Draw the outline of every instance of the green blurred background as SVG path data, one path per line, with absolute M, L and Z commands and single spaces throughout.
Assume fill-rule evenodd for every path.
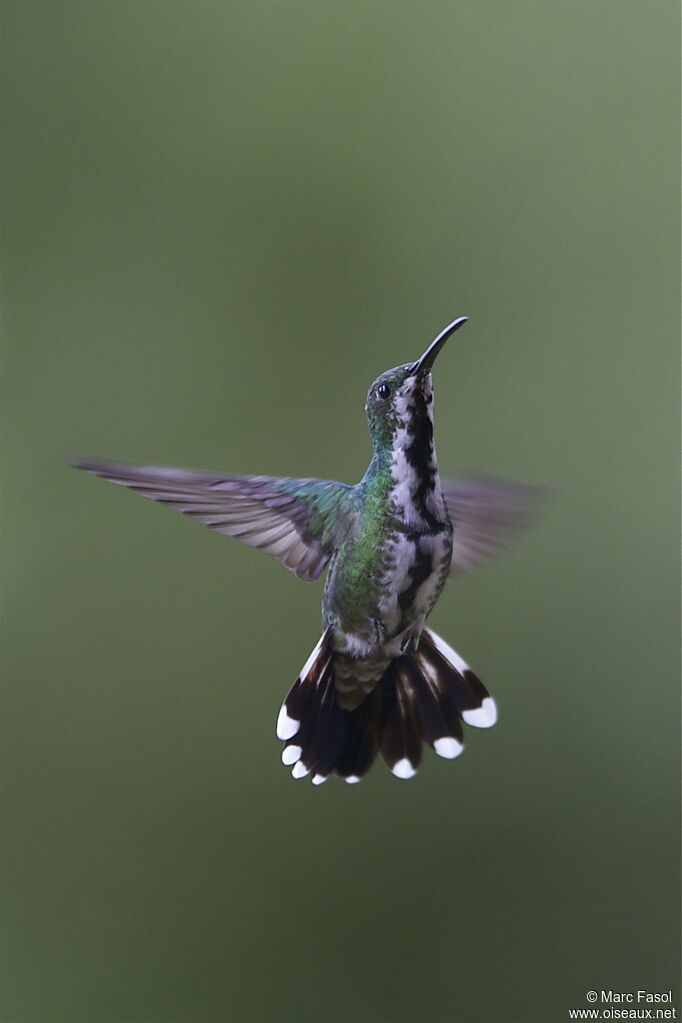
M 262 1023 L 563 1021 L 590 988 L 669 990 L 678 979 L 678 224 L 678 4 L 626 0 L 407 2 L 26 2 L 4 5 L 4 554 L 3 697 L 4 887 L 2 1023 Z M 443 473 L 484 470 L 553 486 L 558 493 L 543 520 L 508 556 L 448 590 L 430 619 L 488 682 L 501 708 L 497 729 L 469 735 L 466 755 L 454 765 L 429 755 L 414 782 L 398 782 L 379 765 L 361 786 L 295 784 L 281 764 L 273 725 L 282 697 L 318 636 L 321 583 L 306 586 L 269 559 L 59 463 L 69 453 L 258 473 L 360 478 L 370 454 L 363 408 L 366 387 L 381 370 L 416 357 L 444 323 L 463 313 L 471 318 L 437 363 L 437 443 Z

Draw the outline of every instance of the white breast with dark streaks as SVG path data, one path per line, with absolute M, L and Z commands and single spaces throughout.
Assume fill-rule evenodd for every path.
M 421 483 L 421 479 L 413 465 L 408 461 L 405 451 L 410 442 L 410 434 L 406 428 L 400 427 L 395 434 L 390 469 L 393 485 L 389 494 L 397 512 L 408 527 L 423 530 L 426 526 L 415 502 L 414 496 Z M 426 508 L 433 517 L 442 521 L 446 518 L 447 514 L 440 486 L 436 486 L 427 493 L 425 499 Z M 435 453 L 432 448 L 427 462 L 437 480 L 437 469 Z
M 450 561 L 451 541 L 448 532 L 444 532 L 417 536 L 396 532 L 388 539 L 386 546 L 386 569 L 382 580 L 379 606 L 380 618 L 389 637 L 397 633 L 420 631 L 426 617 L 434 605 L 443 586 L 446 571 Z M 400 598 L 413 584 L 415 566 L 427 556 L 431 563 L 430 572 L 415 589 L 407 606 L 401 606 Z

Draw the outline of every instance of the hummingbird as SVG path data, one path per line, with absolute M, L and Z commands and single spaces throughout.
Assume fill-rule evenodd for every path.
M 454 649 L 425 624 L 448 579 L 468 571 L 495 554 L 527 520 L 539 488 L 491 477 L 440 479 L 434 446 L 432 365 L 448 338 L 468 320 L 464 315 L 445 326 L 417 360 L 383 372 L 370 386 L 365 405 L 372 445 L 372 458 L 360 481 L 353 485 L 323 479 L 236 475 L 85 459 L 69 459 L 71 464 L 176 509 L 215 530 L 274 556 L 303 581 L 312 581 L 327 569 L 322 604 L 322 634 L 295 680 L 278 714 L 276 733 L 283 746 L 281 759 L 298 779 L 309 775 L 316 786 L 333 774 L 350 784 L 359 783 L 380 753 L 395 778 L 412 779 L 420 764 L 424 744 L 442 758 L 453 759 L 463 753 L 463 725 L 489 729 L 497 720 L 496 704 L 488 690 Z

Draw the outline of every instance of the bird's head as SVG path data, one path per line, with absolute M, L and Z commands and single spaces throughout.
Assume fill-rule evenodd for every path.
M 374 449 L 391 448 L 406 442 L 416 434 L 428 434 L 426 440 L 430 443 L 431 435 L 433 395 L 431 370 L 435 359 L 448 337 L 467 321 L 467 317 L 460 317 L 442 330 L 416 362 L 403 365 L 384 372 L 372 384 L 368 391 L 365 409 L 368 419 Z

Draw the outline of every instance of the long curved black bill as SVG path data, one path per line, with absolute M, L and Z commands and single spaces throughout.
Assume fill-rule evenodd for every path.
M 443 329 L 436 337 L 426 350 L 418 361 L 414 364 L 412 369 L 414 374 L 424 374 L 429 372 L 436 357 L 447 339 L 468 320 L 468 317 L 464 316 L 458 318 Z

